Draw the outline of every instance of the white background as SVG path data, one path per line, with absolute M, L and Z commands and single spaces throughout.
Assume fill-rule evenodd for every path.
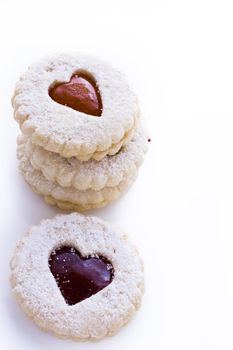
M 218 0 L 136 1 L 19 1 L 1 0 L 0 5 L 0 178 L 1 189 L 0 194 L 0 347 L 15 350 L 48 349 L 131 349 L 186 350 L 233 349 L 233 121 L 233 1 Z M 96 344 L 60 340 L 39 330 L 21 311 L 12 298 L 9 283 L 9 261 L 16 243 L 28 227 L 39 222 L 42 218 L 51 217 L 59 211 L 45 204 L 40 197 L 32 192 L 18 174 L 16 155 L 16 137 L 19 132 L 18 126 L 13 119 L 10 100 L 15 82 L 30 63 L 36 61 L 45 54 L 72 50 L 99 55 L 124 71 L 139 97 L 152 142 L 148 154 L 137 181 L 129 192 L 118 201 L 104 209 L 91 211 L 96 215 L 124 227 L 139 248 L 145 262 L 146 292 L 142 307 L 133 320 L 113 338 L 105 339 Z

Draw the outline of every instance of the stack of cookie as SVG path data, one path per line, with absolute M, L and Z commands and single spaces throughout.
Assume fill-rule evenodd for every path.
M 122 74 L 105 63 L 91 56 L 73 55 L 57 55 L 44 60 L 30 67 L 17 84 L 12 101 L 15 118 L 20 125 L 22 133 L 18 139 L 18 153 L 20 171 L 26 181 L 32 189 L 42 195 L 47 202 L 65 209 L 81 211 L 104 206 L 117 198 L 134 181 L 147 149 L 147 137 L 142 124 L 139 107 L 135 95 L 130 89 Z

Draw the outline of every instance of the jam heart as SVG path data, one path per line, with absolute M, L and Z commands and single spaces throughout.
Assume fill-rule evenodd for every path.
M 95 294 L 104 288 L 112 282 L 114 274 L 113 268 L 110 262 L 106 258 L 99 256 L 94 256 L 82 257 L 80 253 L 74 248 L 65 246 L 52 251 L 52 252 L 49 258 L 49 267 L 64 298 L 67 304 L 73 305 Z
M 81 72 L 79 73 L 75 73 L 71 78 L 69 82 L 56 84 L 49 89 L 49 95 L 54 101 L 58 103 L 66 106 L 83 113 L 95 116 L 101 116 L 102 112 L 102 102 L 99 90 L 93 78 L 87 74 Z

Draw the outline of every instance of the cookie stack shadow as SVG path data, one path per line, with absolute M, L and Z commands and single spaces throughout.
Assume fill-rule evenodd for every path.
M 141 119 L 139 106 L 136 98 L 120 75 L 107 66 L 100 67 L 99 62 L 91 58 L 88 67 L 98 83 L 98 87 L 102 100 L 102 113 L 101 117 L 92 116 L 56 101 L 48 95 L 49 88 L 54 81 L 68 81 L 74 71 L 74 67 L 86 69 L 84 62 L 87 62 L 82 57 L 62 56 L 50 58 L 30 68 L 16 85 L 15 93 L 12 99 L 15 119 L 19 122 L 22 133 L 18 138 L 17 154 L 20 172 L 33 191 L 43 196 L 46 202 L 64 209 L 82 211 L 102 207 L 118 198 L 134 181 L 147 150 L 147 136 Z M 114 93 L 121 83 L 122 96 Z M 109 114 L 115 116 L 115 124 L 109 116 L 109 122 L 107 118 Z M 98 69 L 105 72 L 98 75 Z M 115 104 L 110 101 L 118 99 Z M 124 107 L 125 116 L 121 114 Z M 113 85 L 110 90 L 109 84 Z M 124 93 L 124 100 L 121 99 Z M 64 69 L 64 65 L 69 68 Z

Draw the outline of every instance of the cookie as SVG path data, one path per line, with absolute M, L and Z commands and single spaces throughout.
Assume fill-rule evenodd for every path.
M 120 182 L 133 176 L 143 161 L 147 148 L 147 136 L 141 125 L 136 131 L 132 140 L 122 147 L 120 151 L 115 156 L 107 156 L 100 161 L 96 161 L 92 159 L 86 162 L 80 162 L 76 157 L 68 158 L 62 157 L 55 153 L 44 150 L 42 147 L 34 145 L 27 137 L 21 135 L 18 139 L 19 152 L 21 151 L 29 157 L 33 167 L 41 171 L 46 178 L 50 181 L 56 182 L 63 187 L 74 187 L 81 191 L 85 191 L 89 189 L 98 191 L 106 187 L 116 187 Z
M 52 219 L 44 220 L 38 225 L 31 228 L 23 237 L 16 246 L 11 263 L 11 275 L 10 279 L 13 293 L 17 301 L 27 315 L 40 327 L 44 330 L 52 332 L 59 337 L 70 338 L 77 340 L 98 340 L 106 336 L 113 335 L 124 325 L 129 321 L 140 305 L 144 289 L 143 270 L 143 265 L 136 249 L 129 241 L 125 234 L 108 223 L 94 217 L 86 217 L 77 213 L 66 215 L 59 215 Z
M 12 103 L 14 110 L 15 119 L 19 122 L 22 132 L 30 137 L 33 143 L 40 146 L 49 151 L 57 153 L 64 157 L 76 157 L 83 162 L 91 158 L 99 160 L 109 154 L 112 155 L 118 152 L 121 147 L 132 138 L 140 115 L 137 99 L 129 87 L 121 73 L 95 57 L 80 55 L 67 55 L 63 54 L 50 57 L 36 64 L 31 66 L 16 85 Z
M 103 200 L 102 202 L 87 204 L 77 204 L 65 201 L 58 200 L 54 198 L 50 195 L 45 195 L 47 196 L 43 196 L 45 202 L 50 205 L 55 206 L 56 206 L 61 209 L 67 211 L 74 211 L 81 212 L 92 209 L 96 209 L 101 208 L 112 202 L 110 202 L 106 200 Z M 37 192 L 35 189 L 33 190 L 36 192 Z
M 124 178 L 117 186 L 111 187 L 107 186 L 98 191 L 89 189 L 85 191 L 81 191 L 73 187 L 63 187 L 54 181 L 47 180 L 41 171 L 34 168 L 31 163 L 27 153 L 23 151 L 23 148 L 18 149 L 19 167 L 20 172 L 26 181 L 34 191 L 43 196 L 47 203 L 56 204 L 60 207 L 66 208 L 61 204 L 65 202 L 70 204 L 67 205 L 67 209 L 73 209 L 81 211 L 89 209 L 102 207 L 118 198 L 122 192 L 126 190 L 132 183 L 135 180 L 137 173 L 136 169 L 134 174 Z

